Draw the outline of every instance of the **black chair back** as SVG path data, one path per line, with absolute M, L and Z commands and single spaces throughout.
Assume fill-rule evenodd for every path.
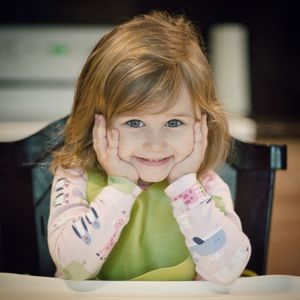
M 48 169 L 51 159 L 51 152 L 61 146 L 63 142 L 60 134 L 66 122 L 67 116 L 49 125 L 32 136 L 16 142 L 0 143 L 0 264 L 0 272 L 25 273 L 44 276 L 53 276 L 56 270 L 49 254 L 47 240 L 47 226 L 49 210 L 52 176 Z M 235 202 L 235 208 L 242 221 L 243 229 L 252 242 L 252 256 L 247 267 L 259 274 L 265 274 L 267 258 L 274 185 L 276 169 L 286 169 L 286 146 L 249 144 L 234 139 L 231 155 L 226 165 L 219 173 L 229 185 Z

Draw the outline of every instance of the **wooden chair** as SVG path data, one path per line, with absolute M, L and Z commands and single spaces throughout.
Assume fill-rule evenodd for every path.
M 287 145 L 268 145 L 252 143 L 247 143 L 234 139 L 232 145 L 231 154 L 224 168 L 220 171 L 220 175 L 228 184 L 231 190 L 235 207 L 235 210 L 241 219 L 243 230 L 250 240 L 252 248 L 252 254 L 249 262 L 247 268 L 260 275 L 266 274 L 270 229 L 272 213 L 273 197 L 276 170 L 282 170 L 287 168 Z
M 51 152 L 62 145 L 63 141 L 60 134 L 68 117 L 66 117 L 53 123 L 31 136 L 17 142 L 0 143 L 0 264 L 0 272 L 25 273 L 43 276 L 53 276 L 55 269 L 48 250 L 47 239 L 47 226 L 52 177 L 48 169 L 51 158 Z M 235 202 L 235 208 L 242 221 L 243 229 L 252 242 L 252 256 L 247 267 L 258 274 L 265 274 L 267 258 L 274 185 L 276 169 L 286 169 L 286 158 L 287 154 L 285 145 L 262 145 L 246 143 L 233 139 L 231 155 L 226 165 L 219 173 L 229 185 Z

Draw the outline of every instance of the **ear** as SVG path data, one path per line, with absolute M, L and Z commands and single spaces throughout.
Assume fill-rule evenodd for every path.
M 194 237 L 193 240 L 196 244 L 200 245 L 204 243 L 205 241 L 204 242 L 201 238 L 197 237 Z

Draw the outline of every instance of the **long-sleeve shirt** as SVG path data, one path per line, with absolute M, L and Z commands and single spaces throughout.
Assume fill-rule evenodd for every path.
M 132 209 L 136 200 L 143 191 L 136 185 L 125 178 L 119 177 L 108 177 L 107 185 L 99 192 L 91 203 L 87 200 L 87 174 L 79 170 L 69 170 L 59 169 L 54 177 L 52 191 L 50 213 L 48 227 L 48 242 L 51 255 L 59 270 L 64 270 L 63 278 L 86 279 L 93 278 L 98 274 L 109 255 L 117 243 L 124 228 L 130 220 Z M 180 178 L 167 187 L 164 191 L 170 202 L 174 216 L 193 260 L 196 272 L 204 279 L 217 283 L 229 283 L 235 280 L 243 271 L 250 257 L 251 247 L 248 239 L 242 231 L 239 218 L 234 211 L 229 188 L 215 172 L 208 172 L 197 181 L 196 174 L 189 174 Z

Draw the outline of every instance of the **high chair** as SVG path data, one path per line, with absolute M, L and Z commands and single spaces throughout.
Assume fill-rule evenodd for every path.
M 51 158 L 51 152 L 61 146 L 63 141 L 59 133 L 63 130 L 67 117 L 50 124 L 33 135 L 18 141 L 0 143 L 0 243 L 0 272 L 23 273 L 44 276 L 53 276 L 56 270 L 49 254 L 47 242 L 47 226 L 52 177 L 48 169 Z M 236 211 L 240 217 L 244 231 L 251 241 L 252 249 L 252 255 L 247 267 L 250 273 L 254 272 L 260 275 L 266 273 L 266 268 L 274 186 L 276 170 L 286 169 L 287 150 L 285 145 L 263 145 L 246 143 L 233 139 L 231 154 L 224 168 L 219 170 L 219 174 L 229 185 L 232 193 Z

